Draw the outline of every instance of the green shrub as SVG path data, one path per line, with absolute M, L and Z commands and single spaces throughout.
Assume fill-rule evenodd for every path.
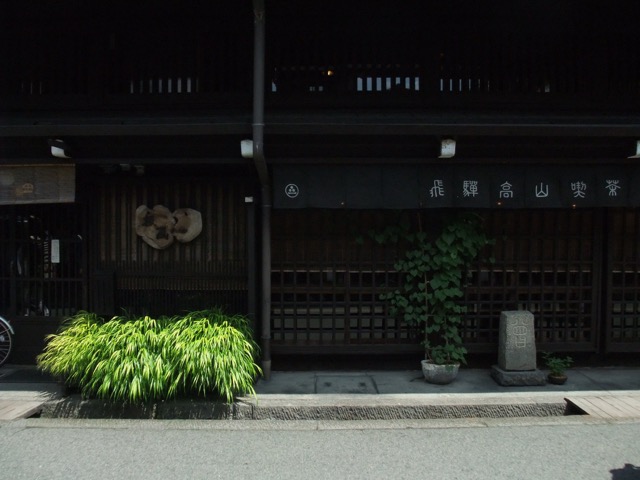
M 549 352 L 541 352 L 543 357 L 545 364 L 550 371 L 551 375 L 558 376 L 564 375 L 566 370 L 573 364 L 573 359 L 569 356 L 559 356 L 556 354 Z
M 255 378 L 262 373 L 254 361 L 258 348 L 253 339 L 249 322 L 243 316 L 228 316 L 217 310 L 205 310 L 178 317 L 154 319 L 149 317 L 134 319 L 115 317 L 106 322 L 95 314 L 82 312 L 65 322 L 58 333 L 50 336 L 44 351 L 38 358 L 39 368 L 65 380 L 70 385 L 78 386 L 85 396 L 132 403 L 172 399 L 178 396 L 205 396 L 216 393 L 230 403 L 239 394 L 256 394 L 253 385 Z

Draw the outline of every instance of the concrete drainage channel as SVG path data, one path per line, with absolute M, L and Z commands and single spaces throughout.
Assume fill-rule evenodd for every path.
M 146 419 L 260 420 L 399 420 L 479 418 L 554 417 L 579 413 L 567 411 L 566 402 L 532 402 L 525 399 L 508 401 L 492 398 L 466 402 L 464 398 L 437 399 L 409 398 L 405 395 L 329 395 L 304 396 L 270 395 L 256 398 L 242 398 L 230 405 L 222 402 L 192 400 L 163 402 L 146 405 L 131 405 L 115 404 L 98 400 L 84 400 L 79 396 L 71 396 L 45 403 L 39 416 L 43 418 Z
M 284 408 L 276 406 L 255 406 L 240 409 L 238 418 L 262 420 L 272 419 L 283 420 L 402 420 L 472 418 L 498 418 L 562 416 L 566 414 L 565 404 L 516 404 L 512 405 L 504 404 L 466 405 L 403 405 L 399 404 L 391 405 L 326 405 L 322 406 L 300 405 Z
M 233 419 L 235 404 L 227 404 L 223 402 L 195 400 L 173 401 L 138 405 L 115 403 L 94 399 L 84 399 L 79 395 L 73 395 L 56 400 L 47 402 L 43 405 L 39 418 L 68 418 L 91 419 Z

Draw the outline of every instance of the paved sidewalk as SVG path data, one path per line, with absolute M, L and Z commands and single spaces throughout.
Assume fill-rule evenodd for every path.
M 568 371 L 569 379 L 565 385 L 553 385 L 524 387 L 501 387 L 491 378 L 489 369 L 462 369 L 454 382 L 448 385 L 433 385 L 425 382 L 420 371 L 368 371 L 346 372 L 339 371 L 273 372 L 270 381 L 260 379 L 256 385 L 257 398 L 241 397 L 232 408 L 215 411 L 222 412 L 219 417 L 191 415 L 181 406 L 183 418 L 221 418 L 275 420 L 318 420 L 464 418 L 540 417 L 565 415 L 567 397 L 631 397 L 640 399 L 640 368 L 576 368 Z M 15 408 L 21 404 L 25 410 L 22 417 L 37 413 L 46 404 L 50 404 L 62 398 L 63 388 L 49 377 L 38 372 L 34 366 L 6 366 L 0 367 L 0 406 Z
M 352 372 L 330 371 L 290 372 L 278 371 L 273 372 L 269 381 L 261 379 L 257 382 L 256 390 L 259 395 L 272 394 L 304 395 L 315 394 L 504 394 L 509 395 L 535 392 L 558 397 L 565 392 L 637 390 L 640 395 L 640 368 L 624 368 L 604 367 L 602 368 L 589 368 L 571 369 L 567 371 L 568 381 L 563 385 L 555 385 L 520 387 L 506 387 L 498 385 L 491 377 L 489 369 L 461 369 L 456 380 L 449 385 L 437 385 L 426 383 L 420 371 L 364 371 Z
M 41 374 L 34 366 L 5 365 L 0 368 L 0 420 L 12 420 L 18 418 L 26 418 L 38 414 L 46 402 L 60 398 L 62 394 L 62 386 L 49 376 Z
M 585 368 L 568 370 L 569 379 L 565 385 L 553 385 L 521 387 L 506 387 L 498 385 L 491 377 L 489 369 L 462 369 L 454 382 L 448 385 L 434 385 L 425 382 L 420 371 L 306 372 L 273 372 L 270 381 L 261 380 L 256 384 L 257 399 L 243 399 L 252 409 L 253 418 L 266 419 L 437 418 L 550 416 L 566 414 L 566 397 L 640 396 L 640 368 Z

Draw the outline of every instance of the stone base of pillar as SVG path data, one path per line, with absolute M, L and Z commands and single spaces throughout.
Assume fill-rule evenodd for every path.
M 547 384 L 546 376 L 541 370 L 513 371 L 508 371 L 501 368 L 497 365 L 493 365 L 491 371 L 491 376 L 499 385 L 506 386 L 542 386 Z

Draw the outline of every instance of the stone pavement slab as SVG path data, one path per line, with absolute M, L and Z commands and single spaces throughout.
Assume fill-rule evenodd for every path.
M 489 369 L 462 369 L 457 379 L 449 385 L 434 385 L 425 382 L 421 371 L 361 371 L 345 372 L 337 371 L 273 372 L 269 382 L 261 378 L 256 384 L 257 397 L 244 397 L 229 405 L 194 400 L 189 402 L 160 402 L 140 412 L 127 412 L 130 418 L 242 419 L 263 420 L 360 420 L 540 417 L 562 416 L 567 411 L 565 398 L 631 396 L 635 398 L 640 395 L 640 368 L 578 368 L 569 370 L 569 380 L 565 385 L 525 386 L 500 386 L 492 379 Z M 6 366 L 0 369 L 0 401 L 19 401 L 30 407 L 32 402 L 43 402 L 43 415 L 73 417 L 74 412 L 84 412 L 85 418 L 95 418 L 91 412 L 104 410 L 105 418 L 118 418 L 120 410 L 109 411 L 99 405 L 97 410 L 93 409 L 99 401 L 82 401 L 79 396 L 62 398 L 62 387 L 50 378 L 48 382 L 34 383 L 16 381 L 20 375 L 6 375 Z M 24 367 L 25 377 L 32 381 L 42 381 L 36 373 Z
M 447 394 L 471 394 L 488 393 L 511 394 L 518 392 L 536 392 L 559 393 L 569 391 L 636 390 L 640 391 L 640 368 L 623 368 L 606 367 L 602 368 L 584 368 L 568 370 L 569 380 L 563 385 L 525 386 L 500 386 L 492 379 L 490 369 L 461 369 L 457 378 L 453 383 L 446 385 L 437 385 L 426 383 L 420 370 L 392 371 L 333 372 L 327 371 L 273 371 L 270 380 L 259 379 L 256 385 L 257 395 L 272 394 L 320 394 L 318 380 L 330 375 L 341 390 L 350 389 L 355 393 L 363 377 L 370 378 L 379 394 L 401 394 L 405 393 L 426 394 L 442 393 Z M 338 389 L 322 388 L 322 393 L 341 393 Z M 368 391 L 361 393 L 372 393 Z

